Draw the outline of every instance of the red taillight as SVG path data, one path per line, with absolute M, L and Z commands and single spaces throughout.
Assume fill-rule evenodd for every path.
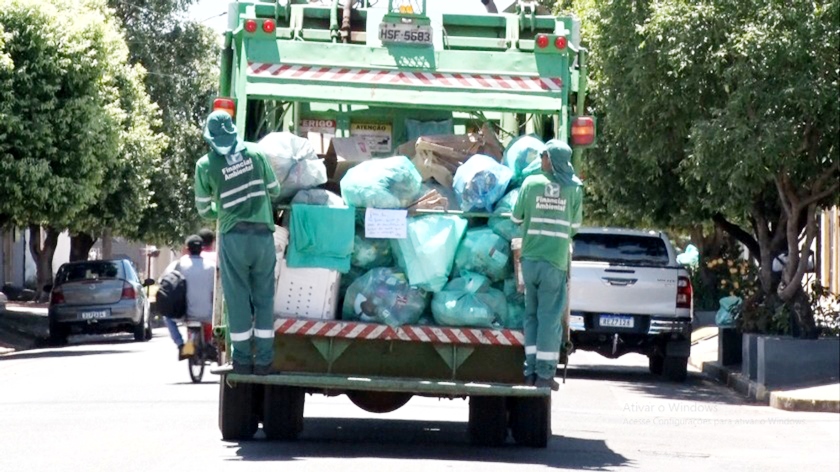
M 124 281 L 122 290 L 121 299 L 136 299 L 137 294 L 133 286 Z
M 561 36 L 555 39 L 555 47 L 560 50 L 566 49 L 567 45 L 567 40 L 565 37 Z
M 213 103 L 213 111 L 226 111 L 233 119 L 235 116 L 235 104 L 234 100 L 227 98 L 216 98 Z
M 541 34 L 536 37 L 536 42 L 537 46 L 541 49 L 543 49 L 547 47 L 549 43 L 549 38 L 546 34 Z
M 689 277 L 682 276 L 678 277 L 676 303 L 677 308 L 684 308 L 691 309 L 693 291 Z
M 65 303 L 65 299 L 61 288 L 54 288 L 51 293 L 50 305 L 54 305 L 61 304 Z
M 254 33 L 257 29 L 257 23 L 254 19 L 250 19 L 245 21 L 244 25 L 244 29 L 249 33 Z
M 265 20 L 262 25 L 262 28 L 264 32 L 270 34 L 275 32 L 276 26 L 274 20 Z
M 588 116 L 584 116 L 575 118 L 572 123 L 571 136 L 571 142 L 572 146 L 584 146 L 592 144 L 595 139 L 595 123 L 593 118 Z

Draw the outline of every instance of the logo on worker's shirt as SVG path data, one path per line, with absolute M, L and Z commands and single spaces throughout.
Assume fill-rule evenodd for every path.
M 545 185 L 544 195 L 548 198 L 556 198 L 560 196 L 560 192 L 561 188 L 559 184 L 550 182 Z
M 242 161 L 243 157 L 241 152 L 235 152 L 229 154 L 225 156 L 226 161 L 229 167 L 230 166 L 236 164 Z

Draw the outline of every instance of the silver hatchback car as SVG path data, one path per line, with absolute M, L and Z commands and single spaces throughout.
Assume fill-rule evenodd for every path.
M 146 341 L 152 338 L 151 318 L 148 299 L 143 289 L 150 284 L 151 279 L 141 283 L 133 264 L 128 260 L 122 259 L 72 262 L 63 264 L 57 272 L 51 294 L 49 309 L 49 328 L 51 341 L 56 344 L 65 344 L 69 334 L 95 334 L 119 332 L 128 332 L 133 334 L 136 341 Z

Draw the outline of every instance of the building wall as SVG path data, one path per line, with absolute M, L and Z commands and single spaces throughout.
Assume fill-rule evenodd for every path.
M 835 295 L 840 295 L 840 207 L 836 206 L 823 212 L 820 218 L 820 231 L 819 266 L 818 270 L 820 283 L 826 287 Z

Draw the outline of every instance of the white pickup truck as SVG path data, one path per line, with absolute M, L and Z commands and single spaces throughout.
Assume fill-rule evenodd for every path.
M 608 358 L 616 358 L 630 352 L 648 355 L 650 372 L 674 381 L 685 381 L 693 315 L 692 289 L 689 273 L 676 262 L 676 253 L 667 236 L 663 232 L 608 228 L 582 228 L 575 237 L 570 282 L 570 337 L 575 349 L 594 351 Z

